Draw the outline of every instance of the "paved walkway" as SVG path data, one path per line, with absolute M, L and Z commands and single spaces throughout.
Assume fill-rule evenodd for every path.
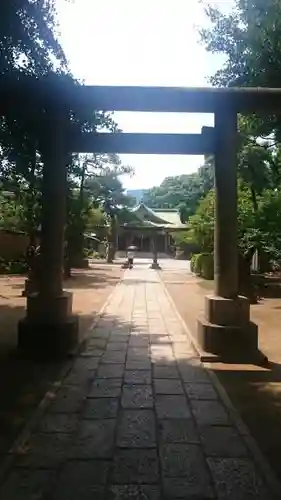
M 179 499 L 207 500 L 212 499 L 252 500 L 273 499 L 274 495 L 234 422 L 233 416 L 221 399 L 211 379 L 195 355 L 181 324 L 168 298 L 157 273 L 141 266 L 125 273 L 122 283 L 118 286 L 97 325 L 93 330 L 84 351 L 78 356 L 57 392 L 48 394 L 49 403 L 42 414 L 42 409 L 24 439 L 11 452 L 11 461 L 4 477 L 0 493 L 1 500 L 112 500 L 138 499 L 142 500 Z

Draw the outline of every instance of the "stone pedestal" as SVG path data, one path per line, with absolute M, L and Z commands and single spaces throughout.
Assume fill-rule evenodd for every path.
M 64 291 L 60 296 L 47 298 L 36 293 L 28 295 L 27 300 L 27 312 L 26 317 L 20 320 L 18 327 L 18 346 L 21 350 L 42 358 L 54 358 L 69 353 L 77 345 L 78 339 L 78 317 L 72 315 L 72 294 Z
M 150 267 L 152 269 L 158 270 L 162 269 L 158 262 L 157 261 L 153 261 L 153 262 Z
M 218 361 L 261 364 L 267 360 L 260 352 L 258 346 L 258 330 L 257 325 L 250 321 L 250 305 L 248 299 L 245 297 L 238 296 L 234 299 L 229 299 L 218 296 L 207 296 L 205 299 L 205 312 L 204 317 L 198 319 L 197 342 L 201 351 L 200 353 L 202 361 Z

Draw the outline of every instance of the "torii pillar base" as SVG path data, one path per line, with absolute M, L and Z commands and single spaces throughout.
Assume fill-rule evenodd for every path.
M 79 336 L 79 332 L 78 317 L 72 314 L 72 294 L 63 291 L 60 296 L 46 299 L 37 293 L 31 294 L 27 296 L 27 316 L 18 322 L 18 347 L 20 351 L 33 358 L 48 359 L 59 358 L 70 355 L 78 344 Z
M 258 345 L 258 328 L 256 324 L 250 321 L 250 305 L 249 301 L 246 297 L 240 296 L 233 299 L 224 298 L 219 296 L 205 296 L 205 312 L 204 317 L 198 319 L 196 342 L 202 362 L 219 362 L 264 365 L 268 361 L 265 355 L 260 352 Z
M 150 268 L 156 270 L 160 270 L 162 269 L 158 262 L 153 262 L 150 266 Z

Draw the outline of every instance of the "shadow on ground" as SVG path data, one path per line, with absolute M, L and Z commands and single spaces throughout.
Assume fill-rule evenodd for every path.
M 268 294 L 273 300 L 265 298 L 255 305 L 251 306 L 251 319 L 259 325 L 259 331 L 260 349 L 269 357 L 269 364 L 265 369 L 257 366 L 237 364 L 211 364 L 212 368 L 227 392 L 231 400 L 257 442 L 261 450 L 268 460 L 281 481 L 281 464 L 280 459 L 281 443 L 281 348 L 279 330 L 279 321 L 277 308 L 281 308 L 281 304 L 277 302 L 279 285 L 273 285 Z M 184 285 L 170 282 L 174 275 L 166 273 L 163 277 L 167 288 L 178 310 L 188 329 L 193 332 L 197 327 L 197 318 L 204 312 L 204 296 L 212 292 L 213 282 L 204 281 L 200 282 L 194 278 L 194 284 Z
M 280 425 L 281 417 L 281 365 L 276 363 L 269 362 L 268 369 L 259 369 L 256 367 L 244 369 L 240 366 L 226 365 L 213 366 L 213 370 L 225 388 L 231 400 L 250 430 L 252 435 L 256 440 L 261 450 L 267 458 L 279 479 L 281 481 L 281 464 L 280 460 L 281 446 L 281 429 Z
M 60 375 L 63 370 L 70 370 L 73 360 L 69 358 L 61 360 L 36 362 L 36 360 L 26 359 L 18 349 L 12 349 L 8 356 L 6 351 L 1 355 L 0 351 L 0 399 L 1 403 L 0 418 L 0 460 L 3 459 L 15 439 L 40 402 L 46 392 L 50 389 L 51 385 L 60 380 Z M 99 320 L 106 329 L 108 324 L 114 323 L 116 332 L 125 326 L 123 325 L 119 326 L 115 317 L 107 316 Z M 93 315 L 83 315 L 78 319 L 89 326 L 93 321 Z M 15 308 L 20 310 L 20 316 L 24 312 L 24 308 Z M 0 318 L 2 309 L 0 305 Z M 15 314 L 14 309 L 10 313 Z M 83 345 L 84 340 L 81 344 L 81 349 Z
M 176 336 L 158 333 L 151 334 L 149 326 L 139 326 L 137 321 L 121 321 L 120 317 L 106 314 L 101 317 L 94 332 L 85 344 L 57 391 L 49 391 L 48 397 L 50 404 L 43 419 L 34 426 L 30 437 L 17 449 L 13 450 L 18 465 L 35 466 L 40 467 L 41 459 L 47 468 L 52 469 L 60 462 L 58 473 L 40 483 L 40 493 L 50 500 L 61 498 L 88 498 L 91 491 L 98 491 L 99 498 L 109 498 L 113 500 L 128 498 L 128 488 L 132 489 L 134 498 L 164 498 L 194 498 L 215 498 L 214 488 L 224 492 L 228 499 L 238 487 L 237 497 L 249 490 L 255 499 L 260 497 L 261 480 L 252 473 L 242 475 L 234 469 L 239 469 L 239 458 L 244 465 L 248 453 L 234 428 L 230 442 L 224 439 L 217 439 L 227 426 L 231 426 L 231 418 L 226 409 L 218 400 L 218 395 L 207 373 L 202 367 L 187 342 L 180 340 L 186 346 L 176 357 Z M 222 474 L 215 457 L 230 457 L 235 448 L 235 468 L 231 462 L 227 475 Z M 8 476 L 2 487 L 3 498 L 13 498 L 12 493 L 20 483 L 15 485 Z M 42 442 L 56 442 L 55 451 L 50 445 L 45 449 L 38 447 L 38 433 Z M 71 417 L 63 431 L 59 429 L 60 423 L 59 414 Z M 64 441 L 60 445 L 59 432 L 64 432 Z M 106 466 L 104 470 L 97 466 L 99 459 Z M 37 492 L 33 482 L 32 492 L 35 498 Z M 26 479 L 25 488 L 32 488 Z M 68 459 L 76 461 L 72 467 Z M 65 449 L 66 437 L 69 448 Z
M 108 284 L 117 282 L 119 278 L 113 277 L 108 277 L 108 274 L 104 273 L 103 270 L 95 267 L 95 270 L 79 271 L 73 271 L 71 278 L 64 281 L 64 288 L 68 290 L 77 289 L 101 288 L 103 286 L 108 286 Z M 7 284 L 6 286 L 14 289 L 18 289 L 22 291 L 24 288 L 24 284 L 18 283 L 13 284 Z

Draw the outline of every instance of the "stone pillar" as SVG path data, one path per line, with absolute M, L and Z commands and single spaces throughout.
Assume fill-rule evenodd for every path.
M 40 142 L 40 149 L 44 165 L 43 170 L 42 217 L 41 242 L 40 269 L 38 280 L 38 292 L 27 295 L 27 306 L 26 317 L 19 322 L 18 337 L 18 347 L 44 356 L 53 357 L 67 352 L 73 348 L 78 340 L 78 318 L 72 315 L 72 294 L 63 291 L 64 235 L 66 212 L 67 176 L 66 178 L 68 157 L 66 140 L 67 116 L 53 109 L 48 111 L 45 125 L 44 134 Z
M 258 349 L 258 335 L 257 326 L 250 321 L 250 306 L 249 301 L 246 297 L 238 296 L 238 255 L 237 220 L 237 113 L 229 107 L 228 109 L 223 108 L 215 114 L 215 186 L 216 190 L 214 264 L 215 284 L 214 295 L 205 297 L 205 317 L 198 319 L 197 343 L 202 359 L 206 361 L 261 362 L 265 359 Z
M 215 186 L 216 192 L 214 250 L 214 263 L 215 295 L 226 298 L 233 298 L 237 297 L 238 291 L 238 251 L 237 228 L 237 157 L 236 153 L 237 145 L 237 114 L 231 110 L 221 110 L 223 111 L 215 114 L 215 133 L 217 142 L 215 156 Z

